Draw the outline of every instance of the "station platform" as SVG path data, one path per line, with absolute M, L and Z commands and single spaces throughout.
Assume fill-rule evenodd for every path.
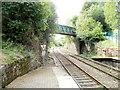
M 69 76 L 67 72 L 60 66 L 59 65 L 58 63 L 57 66 L 54 64 L 54 60 L 49 60 L 45 65 L 41 67 L 26 74 L 20 77 L 19 77 L 12 82 L 7 86 L 5 87 L 8 88 L 75 88 L 79 90 L 78 88 L 79 88 L 78 86 L 72 78 L 73 77 Z

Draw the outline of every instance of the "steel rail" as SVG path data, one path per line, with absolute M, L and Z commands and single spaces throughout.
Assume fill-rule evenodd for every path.
M 93 60 L 94 59 L 92 59 L 85 57 L 75 54 L 73 54 L 70 52 L 69 52 L 70 54 L 68 55 L 77 56 L 84 59 L 88 60 L 92 62 L 100 65 L 109 69 L 111 69 L 119 73 L 120 73 L 120 70 L 116 69 L 112 67 L 110 67 L 106 65 Z M 64 51 L 67 52 L 68 52 L 68 51 Z
M 120 73 L 120 70 L 118 70 L 108 66 L 98 62 L 94 61 L 91 59 L 89 59 L 85 57 L 77 55 L 74 55 L 80 57 L 84 59 L 90 60 L 90 61 L 100 65 L 109 69 L 111 69 Z
M 67 62 L 68 61 L 76 67 L 81 71 L 84 73 L 86 74 L 84 75 L 87 75 L 89 77 L 99 85 L 101 85 L 105 88 L 103 89 L 110 90 L 100 82 L 97 80 L 92 76 L 82 69 L 76 64 L 70 60 L 65 56 L 59 52 L 59 54 L 61 54 L 66 60 L 67 58 Z M 63 66 L 68 73 L 72 76 L 72 75 L 67 68 L 62 62 L 57 55 L 56 56 Z
M 94 66 L 89 64 L 90 63 L 86 63 L 86 62 L 79 59 L 71 55 L 70 56 L 88 65 L 104 73 L 118 80 L 120 80 L 120 78 L 113 75 L 107 72 L 105 72 L 105 71 L 98 68 Z M 89 61 L 90 61 L 90 60 L 89 59 Z
M 67 69 L 63 63 L 58 57 L 54 51 L 54 48 L 53 50 L 54 54 L 61 64 L 67 73 L 71 76 L 78 86 L 80 89 L 81 87 L 78 83 L 72 76 L 72 75 L 68 69 Z

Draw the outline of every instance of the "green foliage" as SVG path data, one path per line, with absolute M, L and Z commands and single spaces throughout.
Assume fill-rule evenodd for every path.
M 55 18 L 53 18 L 53 17 L 55 13 L 53 10 L 54 6 L 53 8 L 50 2 L 3 2 L 2 4 L 2 8 L 3 24 L 3 28 L 2 26 L 3 32 L 4 34 L 3 39 L 5 39 L 7 40 L 8 38 L 13 41 L 21 43 L 31 43 L 33 35 L 35 35 L 42 39 L 43 37 L 42 32 L 43 32 L 48 29 L 46 28 L 49 26 L 51 26 L 49 22 L 52 22 L 53 19 L 55 22 Z M 52 29 L 54 27 L 48 27 Z M 54 23 L 53 24 L 54 26 Z
M 0 63 L 2 64 L 11 63 L 19 59 L 20 58 L 22 58 L 26 56 L 31 56 L 31 59 L 33 55 L 34 55 L 32 51 L 27 51 L 25 50 L 25 46 L 21 45 L 23 44 L 17 44 L 16 42 L 16 44 L 10 41 L 4 41 L 0 40 L 0 42 L 2 45 L 2 49 L 0 49 L 0 53 L 2 53 L 2 58 L 1 56 Z
M 50 15 L 47 20 L 48 26 L 48 27 L 50 30 L 49 29 L 50 33 L 54 33 L 57 28 L 56 22 L 57 18 L 57 15 L 55 11 L 55 7 L 53 3 L 50 2 L 49 5 L 50 9 L 49 7 L 50 11 Z
M 95 2 L 85 2 L 82 8 L 82 11 L 87 10 L 93 5 L 97 5 L 99 3 Z
M 103 6 L 101 8 L 99 5 L 95 5 L 93 4 L 87 11 L 87 16 L 90 17 L 91 17 L 97 21 L 105 20 L 104 19 Z
M 105 39 L 104 38 L 103 36 L 105 34 L 101 32 L 112 32 L 112 29 L 118 29 L 118 8 L 117 10 L 119 3 L 117 2 L 118 3 L 114 2 L 93 2 L 93 0 L 90 0 L 90 2 L 86 2 L 83 6 L 82 11 L 81 11 L 79 16 L 73 17 L 68 21 L 70 21 L 69 25 L 70 24 L 76 28 L 76 32 L 78 39 L 79 37 L 83 40 L 95 42 L 97 42 Z
M 86 2 L 83 7 L 81 13 L 80 11 L 80 15 L 74 18 L 74 16 L 71 20 L 71 23 L 75 25 L 73 25 L 76 29 L 76 31 L 77 37 L 82 39 L 83 40 L 93 42 L 98 42 L 102 40 L 104 40 L 104 34 L 103 32 L 111 31 L 111 29 L 107 23 L 105 22 L 104 9 L 103 11 L 104 6 L 104 2 Z
M 81 20 L 81 19 L 77 21 L 77 27 L 76 34 L 77 32 L 77 37 L 79 37 L 83 40 L 89 41 L 92 42 L 90 41 L 94 42 L 97 42 L 103 39 L 104 39 L 102 31 L 102 26 L 100 22 L 96 22 L 93 18 L 89 17 L 87 17 L 85 18 Z
M 107 31 L 105 32 L 111 31 L 111 28 L 109 26 L 105 21 L 104 10 L 103 11 L 104 5 L 103 1 L 102 3 L 94 4 L 91 5 L 91 8 L 90 6 L 86 13 L 87 15 L 87 17 L 91 17 L 95 20 L 97 21 L 95 22 L 99 22 L 103 25 L 102 26 L 103 31 Z
M 104 12 L 106 24 L 107 22 L 109 25 L 113 30 L 118 28 L 118 13 L 117 8 L 119 7 L 115 6 L 118 4 L 115 2 L 106 2 L 104 8 Z
M 66 46 L 68 46 L 68 44 L 72 43 L 74 41 L 74 37 L 70 36 L 65 36 L 63 40 L 64 40 Z
M 109 40 L 103 40 L 105 41 L 101 41 L 95 44 L 97 45 L 97 46 L 105 48 L 118 48 L 118 45 L 115 43 Z
M 56 16 L 54 5 L 50 2 L 46 2 L 47 1 L 43 2 L 2 2 L 2 13 L 3 19 L 2 24 L 2 39 L 6 42 L 2 42 L 3 49 L 1 49 L 1 52 L 5 52 L 4 53 L 7 58 L 4 59 L 5 62 L 14 61 L 14 56 L 15 58 L 23 55 L 30 55 L 28 56 L 35 55 L 31 53 L 33 49 L 36 54 L 34 57 L 36 58 L 36 57 L 40 59 L 40 57 L 37 57 L 41 55 L 41 48 L 38 46 L 44 42 L 46 42 L 46 43 L 48 47 L 49 39 L 48 41 L 49 35 L 49 34 L 54 32 L 56 27 L 55 23 L 57 18 L 57 14 Z M 39 50 L 35 49 L 39 47 Z M 33 43 L 33 42 L 37 42 L 38 43 Z M 26 49 L 28 50 L 30 51 L 26 51 Z M 39 40 L 39 44 L 38 42 Z
M 55 40 L 57 39 L 51 38 L 50 41 L 51 41 L 50 44 L 50 49 L 51 47 L 55 47 L 58 46 L 56 47 L 63 46 L 64 46 L 65 42 L 65 40 L 63 39 Z
M 80 56 L 91 58 L 95 58 L 98 57 L 94 55 L 90 53 L 91 54 L 89 54 L 83 53 L 85 54 L 80 54 Z
M 69 20 L 68 21 L 67 23 L 69 26 L 76 27 L 76 22 L 78 18 L 78 16 L 74 16 Z

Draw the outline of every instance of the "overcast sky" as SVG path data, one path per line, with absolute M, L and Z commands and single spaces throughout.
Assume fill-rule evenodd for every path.
M 55 5 L 56 6 L 56 10 L 58 17 L 58 23 L 64 25 L 66 25 L 66 21 L 71 17 L 74 15 L 80 14 L 79 13 L 85 0 L 51 0 Z
M 82 9 L 82 5 L 83 5 L 85 0 L 50 0 L 55 4 L 56 10 L 56 11 L 58 18 L 58 24 L 66 25 L 67 20 L 72 17 L 72 16 L 77 15 L 79 14 L 81 9 Z M 60 39 L 65 35 L 62 35 L 56 34 L 55 37 L 55 39 Z

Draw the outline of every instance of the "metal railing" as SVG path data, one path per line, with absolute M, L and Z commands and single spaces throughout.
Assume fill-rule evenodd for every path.
M 114 33 L 110 36 L 105 36 L 106 39 L 113 41 L 113 42 L 118 44 L 119 43 L 119 39 L 117 31 L 116 33 Z

